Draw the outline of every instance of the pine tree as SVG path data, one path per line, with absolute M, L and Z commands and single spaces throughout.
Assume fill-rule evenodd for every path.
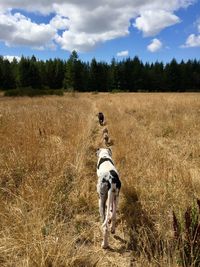
M 75 83 L 74 85 L 75 73 L 75 65 L 78 59 L 78 55 L 76 51 L 72 51 L 72 52 L 66 64 L 66 67 L 64 81 L 64 88 L 69 89 L 67 90 L 75 89 L 74 87 Z

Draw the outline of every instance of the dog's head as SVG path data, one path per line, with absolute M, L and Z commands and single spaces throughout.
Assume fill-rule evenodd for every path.
M 104 116 L 102 112 L 99 112 L 98 115 L 99 120 L 100 119 L 104 119 Z
M 104 157 L 109 156 L 107 157 L 112 157 L 112 150 L 109 148 L 99 148 L 99 150 L 98 148 L 96 152 L 97 156 L 97 157 L 101 158 Z

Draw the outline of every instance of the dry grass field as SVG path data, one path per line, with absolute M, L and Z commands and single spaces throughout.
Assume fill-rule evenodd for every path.
M 185 266 L 180 260 L 179 250 L 174 239 L 173 222 L 173 210 L 180 219 L 189 205 L 195 202 L 196 198 L 200 198 L 200 94 L 74 94 L 57 97 L 25 98 L 0 98 L 0 267 L 23 267 L 34 266 L 57 267 L 128 266 Z M 96 149 L 102 145 L 102 127 L 97 123 L 97 111 L 103 111 L 106 117 L 106 122 L 112 141 L 113 158 L 119 171 L 122 184 L 118 214 L 116 234 L 110 237 L 110 249 L 104 250 L 100 248 L 102 238 L 100 220 L 98 212 L 98 197 L 96 191 Z

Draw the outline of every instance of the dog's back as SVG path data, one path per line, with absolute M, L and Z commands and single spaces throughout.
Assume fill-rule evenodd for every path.
M 109 156 L 105 156 L 107 157 L 101 157 L 98 162 L 97 167 L 97 173 L 98 177 L 105 175 L 108 175 L 111 170 L 114 170 L 117 174 L 117 171 L 114 165 L 112 158 Z
M 104 193 L 107 194 L 107 193 L 111 187 L 112 184 L 116 185 L 116 188 L 119 194 L 119 192 L 121 187 L 121 183 L 120 181 L 118 172 L 116 168 L 110 154 L 108 152 L 112 150 L 106 149 L 101 149 L 102 153 L 101 151 L 100 153 L 97 165 L 97 172 L 98 180 L 97 190 L 101 195 L 101 188 L 103 185 L 104 189 Z M 105 186 L 106 183 L 106 188 Z M 107 191 L 106 189 L 107 187 Z

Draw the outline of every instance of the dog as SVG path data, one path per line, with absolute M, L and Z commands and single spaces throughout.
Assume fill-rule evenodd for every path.
M 102 126 L 103 126 L 105 118 L 103 113 L 101 112 L 98 113 L 99 124 Z
M 113 234 L 115 233 L 116 215 L 117 208 L 121 183 L 118 172 L 114 165 L 112 158 L 112 152 L 110 148 L 101 148 L 97 150 L 97 155 L 98 159 L 97 164 L 97 175 L 98 177 L 97 190 L 99 197 L 99 211 L 101 219 L 103 223 L 102 225 L 103 231 L 103 237 L 102 248 L 106 249 L 109 245 L 108 244 L 108 224 L 112 223 L 111 224 L 111 233 Z M 106 201 L 107 203 L 107 211 L 106 208 Z
M 108 130 L 109 129 L 105 128 L 103 130 L 103 140 L 106 146 L 108 146 L 109 142 L 109 139 Z

